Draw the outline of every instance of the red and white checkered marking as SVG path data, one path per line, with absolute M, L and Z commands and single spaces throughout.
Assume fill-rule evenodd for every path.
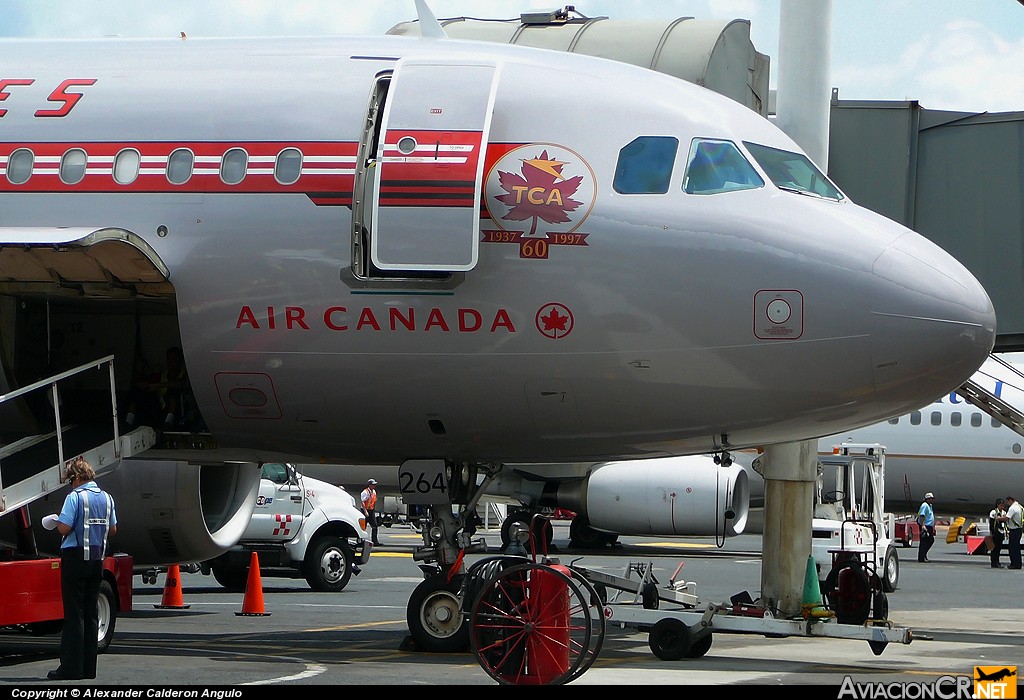
M 290 533 L 290 527 L 292 519 L 292 515 L 285 515 L 277 514 L 275 517 L 277 524 L 273 532 L 273 536 L 288 536 Z

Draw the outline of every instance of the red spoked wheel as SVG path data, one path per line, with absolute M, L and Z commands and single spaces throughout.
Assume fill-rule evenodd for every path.
M 470 617 L 470 639 L 472 648 L 481 667 L 499 683 L 511 685 L 561 685 L 577 678 L 594 664 L 603 642 L 605 627 L 601 597 L 590 582 L 568 567 L 529 562 L 506 568 L 480 589 Z

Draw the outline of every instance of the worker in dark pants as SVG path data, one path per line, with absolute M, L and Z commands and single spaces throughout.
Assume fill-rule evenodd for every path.
M 933 508 L 934 496 L 931 492 L 925 494 L 924 500 L 920 507 L 917 517 L 917 521 L 920 527 L 920 540 L 918 558 L 918 562 L 929 562 L 927 555 L 935 540 L 934 512 Z
M 50 522 L 63 536 L 60 568 L 64 621 L 61 642 L 61 662 L 58 668 L 49 672 L 46 677 L 51 680 L 74 680 L 95 678 L 98 648 L 98 600 L 108 537 L 116 533 L 116 517 L 113 499 L 96 485 L 94 469 L 81 457 L 72 462 L 67 471 L 67 477 L 71 480 L 72 490 L 66 498 L 60 515 Z M 54 518 L 49 515 L 44 521 Z

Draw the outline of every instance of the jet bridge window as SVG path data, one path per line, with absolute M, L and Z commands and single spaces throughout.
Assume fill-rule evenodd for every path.
M 21 148 L 14 151 L 9 157 L 6 170 L 7 179 L 11 184 L 18 185 L 26 183 L 32 175 L 34 163 L 34 154 L 30 149 Z
M 703 195 L 763 187 L 764 181 L 745 157 L 733 143 L 726 141 L 717 141 L 705 139 L 694 139 L 691 144 L 687 167 L 683 182 L 683 188 L 686 193 Z
M 753 157 L 776 186 L 784 190 L 839 201 L 843 200 L 844 196 L 810 160 L 802 154 L 769 147 L 745 141 L 744 144 Z
M 616 192 L 624 194 L 662 194 L 667 193 L 670 185 L 672 170 L 678 148 L 678 140 L 674 137 L 652 136 L 643 136 L 635 139 L 620 150 L 612 187 Z

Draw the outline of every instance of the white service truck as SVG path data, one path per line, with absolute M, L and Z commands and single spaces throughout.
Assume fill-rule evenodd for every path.
M 251 521 L 236 546 L 214 559 L 201 563 L 200 570 L 211 574 L 223 587 L 242 592 L 247 584 L 253 551 L 257 554 L 261 576 L 304 577 L 311 588 L 317 591 L 341 591 L 369 558 L 372 546 L 367 534 L 365 517 L 352 495 L 342 488 L 304 475 L 290 463 L 268 463 L 263 465 L 259 493 Z

